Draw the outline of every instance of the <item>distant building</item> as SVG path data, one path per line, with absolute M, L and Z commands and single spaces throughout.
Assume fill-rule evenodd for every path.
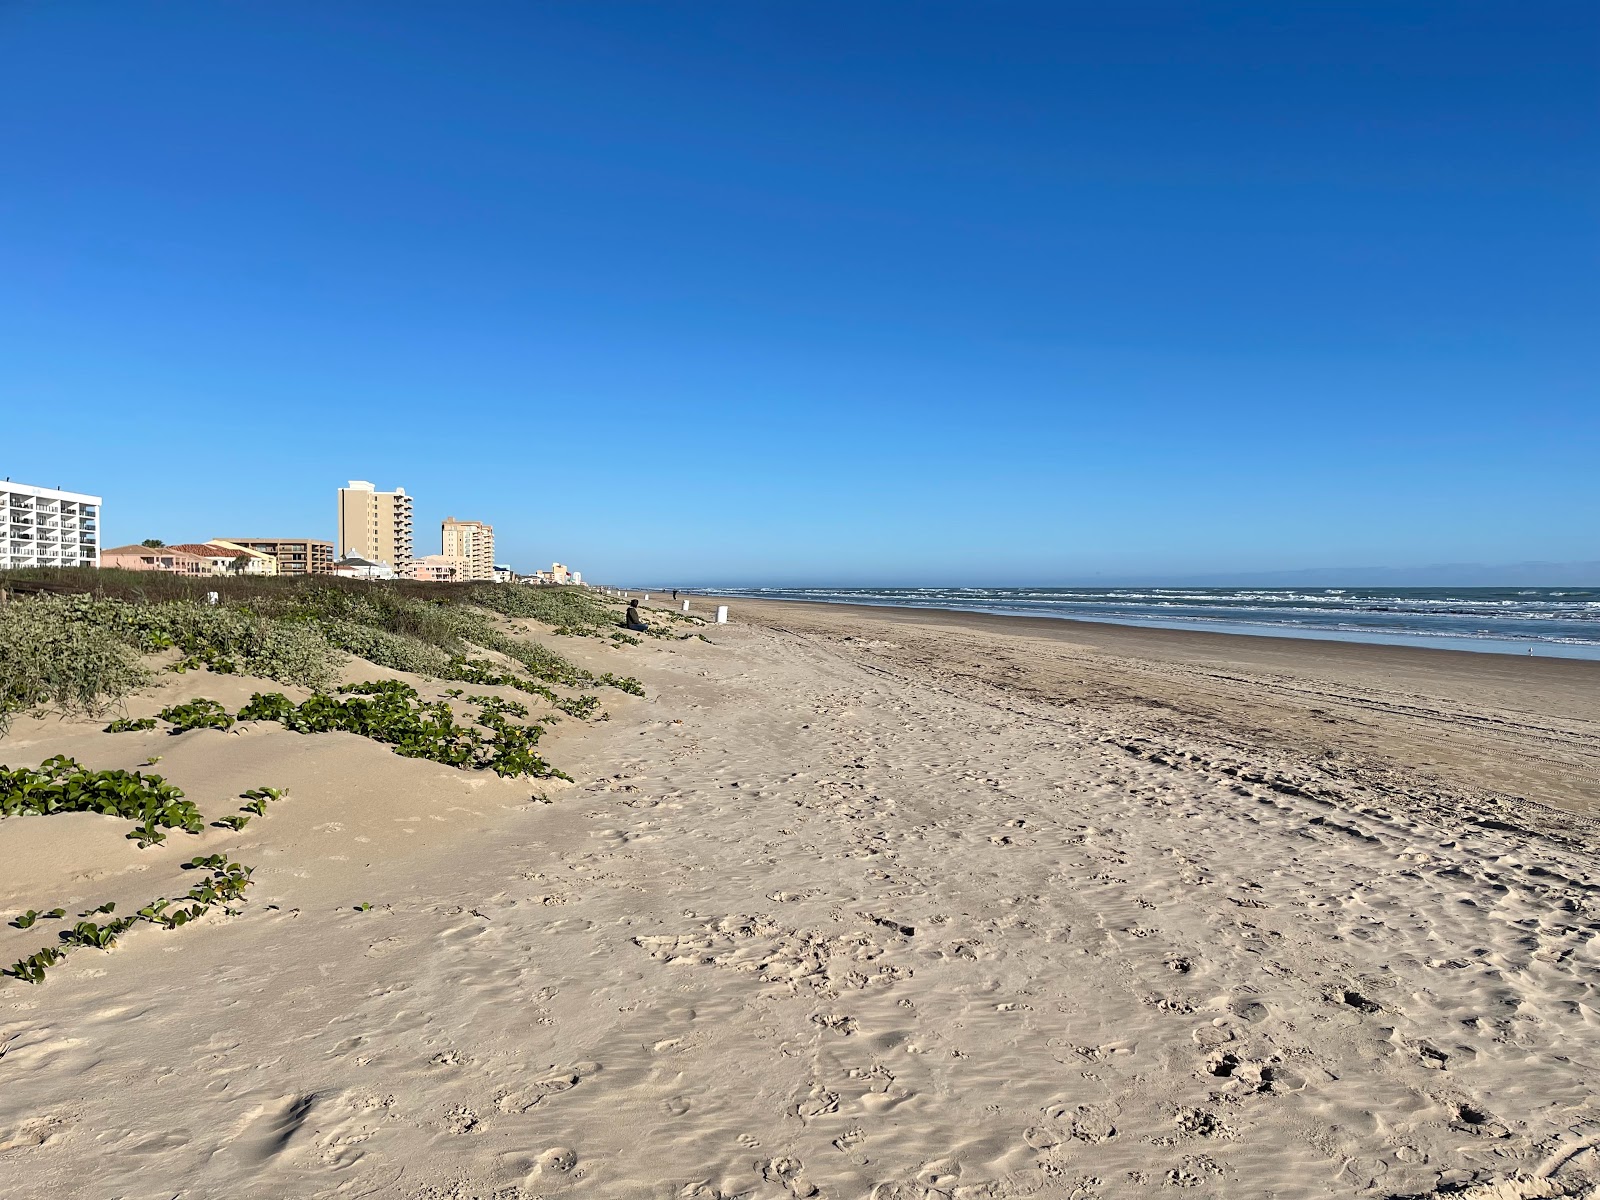
M 196 555 L 204 560 L 209 574 L 219 575 L 238 574 L 258 576 L 277 575 L 277 561 L 272 555 L 243 547 L 231 547 L 208 543 L 175 544 L 168 548 Z
M 400 576 L 409 576 L 413 555 L 413 500 L 401 486 L 390 492 L 378 492 L 372 482 L 352 480 L 347 487 L 338 489 L 338 549 L 340 557 L 355 556 L 387 564 Z
M 348 555 L 335 561 L 331 573 L 346 578 L 377 579 L 396 579 L 395 571 L 389 564 L 375 561 L 352 555 Z
M 461 559 L 441 554 L 423 556 L 413 560 L 411 578 L 422 581 L 433 582 L 458 582 L 464 577 L 465 565 Z
M 277 573 L 281 575 L 331 574 L 334 559 L 332 542 L 314 539 L 284 538 L 211 538 L 209 544 L 235 550 L 254 550 L 273 557 L 277 564 Z
M 515 581 L 516 573 L 511 566 L 504 564 L 493 564 L 493 580 L 498 583 L 509 583 Z
M 0 483 L 0 566 L 10 568 L 99 566 L 101 557 L 99 523 L 102 497 L 5 481 Z
M 130 545 L 103 550 L 100 564 L 102 568 L 142 571 L 156 571 L 191 576 L 200 576 L 212 574 L 206 558 L 175 547 L 148 547 L 141 545 Z
M 494 535 L 492 525 L 482 522 L 447 517 L 441 527 L 441 549 L 443 557 L 459 559 L 465 564 L 466 573 L 462 578 L 469 580 L 492 580 L 494 576 Z
M 529 575 L 521 577 L 524 582 L 546 585 L 582 584 L 582 573 L 569 570 L 563 563 L 553 563 L 551 569 L 547 571 L 542 570 L 536 571 Z

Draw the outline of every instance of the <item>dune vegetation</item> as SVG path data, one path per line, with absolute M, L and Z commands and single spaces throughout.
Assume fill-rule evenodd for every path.
M 644 694 L 638 680 L 590 670 L 512 628 L 525 619 L 547 626 L 551 637 L 589 637 L 606 645 L 637 644 L 619 630 L 620 607 L 585 589 L 354 581 L 324 578 L 194 578 L 115 570 L 0 572 L 0 736 L 21 712 L 99 715 L 121 706 L 163 674 L 207 673 L 262 678 L 311 691 L 300 701 L 277 691 L 258 691 L 236 713 L 205 695 L 110 721 L 105 733 L 229 731 L 246 722 L 273 722 L 296 734 L 353 733 L 386 745 L 397 754 L 510 777 L 568 778 L 535 751 L 550 722 L 600 716 L 601 690 Z M 160 775 L 124 770 L 93 770 L 59 754 L 38 767 L 0 768 L 0 818 L 89 812 L 126 818 L 139 849 L 160 846 L 171 832 L 199 834 L 208 822 L 196 804 Z M 121 917 L 109 903 L 82 913 L 49 944 L 24 957 L 2 973 L 35 984 L 70 952 L 83 948 L 109 949 L 137 923 L 173 928 L 243 900 L 252 869 L 217 853 L 185 865 L 207 876 L 182 895 L 159 898 Z M 427 700 L 411 684 L 390 678 L 335 686 L 353 661 L 440 681 L 509 688 L 546 701 L 552 710 L 535 717 L 523 702 L 449 687 L 442 699 Z M 285 793 L 261 786 L 242 793 L 243 805 L 208 824 L 238 833 Z M 11 923 L 19 929 L 66 919 L 65 907 L 20 912 Z
M 324 578 L 185 577 L 107 569 L 0 573 L 0 587 L 10 598 L 0 609 L 0 733 L 13 713 L 39 708 L 99 714 L 122 700 L 154 673 L 148 656 L 176 649 L 178 658 L 161 669 L 255 676 L 326 692 L 350 658 L 430 678 L 512 686 L 543 698 L 572 715 L 589 715 L 599 701 L 568 691 L 608 687 L 642 695 L 637 680 L 581 668 L 547 645 L 506 632 L 504 618 L 529 618 L 550 626 L 553 636 L 621 640 L 618 606 L 585 589 L 352 581 Z

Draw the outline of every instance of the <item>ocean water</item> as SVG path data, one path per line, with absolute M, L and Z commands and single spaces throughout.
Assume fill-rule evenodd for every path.
M 1600 588 L 1124 588 L 719 588 L 720 594 L 820 602 L 932 608 L 1091 621 L 1126 625 L 1404 645 L 1510 654 L 1600 659 Z

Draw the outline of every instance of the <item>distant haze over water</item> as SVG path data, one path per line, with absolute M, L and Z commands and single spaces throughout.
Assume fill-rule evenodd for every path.
M 723 595 L 906 607 L 923 607 L 1013 615 L 1063 618 L 1127 625 L 1405 645 L 1499 653 L 1600 659 L 1600 587 L 1124 587 L 998 588 L 718 588 Z

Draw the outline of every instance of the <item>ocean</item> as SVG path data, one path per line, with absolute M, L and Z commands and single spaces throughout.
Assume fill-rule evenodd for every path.
M 717 588 L 719 594 L 819 602 L 931 608 L 1068 619 L 1136 626 L 1403 645 L 1510 654 L 1600 659 L 1600 588 L 872 588 L 771 588 Z

